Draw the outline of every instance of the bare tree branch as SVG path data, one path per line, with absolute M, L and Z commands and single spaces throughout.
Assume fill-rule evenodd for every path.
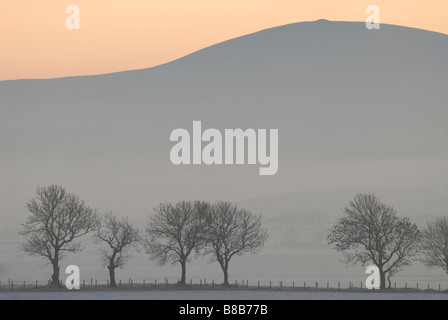
M 27 203 L 27 208 L 31 213 L 22 227 L 21 235 L 25 236 L 25 242 L 21 244 L 21 249 L 26 253 L 32 256 L 39 256 L 47 258 L 53 266 L 52 285 L 59 285 L 59 262 L 64 258 L 67 253 L 75 253 L 83 250 L 83 244 L 75 240 L 97 228 L 98 216 L 96 211 L 90 208 L 74 194 L 67 193 L 64 188 L 56 185 L 52 185 L 48 187 L 38 187 L 36 191 L 36 197 Z
M 441 217 L 432 223 L 428 223 L 427 228 L 423 232 L 423 246 L 424 256 L 422 260 L 428 268 L 441 268 L 448 273 L 448 217 Z
M 206 234 L 208 245 L 204 253 L 212 255 L 212 261 L 217 261 L 220 265 L 224 274 L 224 284 L 229 285 L 228 271 L 230 260 L 235 256 L 240 256 L 247 253 L 254 254 L 259 253 L 268 237 L 267 232 L 261 228 L 261 218 L 254 215 L 248 211 L 238 209 L 237 206 L 227 202 L 219 202 L 212 206 Z
M 186 280 L 186 265 L 191 259 L 192 252 L 198 254 L 205 244 L 204 233 L 206 226 L 207 212 L 210 205 L 205 202 L 196 201 L 196 202 L 181 201 L 175 204 L 165 203 L 160 205 L 154 209 L 155 215 L 150 217 L 146 229 L 147 236 L 144 242 L 144 246 L 151 259 L 157 261 L 160 265 L 164 265 L 168 262 L 174 264 L 181 263 L 182 271 L 180 284 L 185 284 Z
M 345 216 L 330 230 L 328 237 L 328 243 L 334 246 L 337 251 L 342 252 L 348 264 L 360 263 L 364 265 L 370 261 L 380 269 L 382 289 L 386 286 L 385 281 L 387 276 L 390 285 L 390 277 L 401 271 L 405 267 L 411 265 L 421 248 L 420 244 L 421 234 L 416 225 L 411 223 L 408 218 L 398 218 L 395 210 L 391 207 L 384 205 L 374 194 L 358 194 L 344 209 Z
M 101 222 L 96 235 L 96 240 L 100 247 L 101 258 L 104 264 L 109 270 L 110 282 L 110 286 L 116 287 L 115 272 L 116 268 L 122 268 L 131 256 L 131 249 L 138 249 L 141 239 L 140 231 L 129 222 L 128 218 L 124 218 L 120 219 L 110 211 L 102 216 Z

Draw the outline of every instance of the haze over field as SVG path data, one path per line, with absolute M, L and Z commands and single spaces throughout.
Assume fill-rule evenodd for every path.
M 34 194 L 36 186 L 57 183 L 76 193 L 91 206 L 127 216 L 141 227 L 157 203 L 182 199 L 225 200 L 235 201 L 263 217 L 271 236 L 265 249 L 256 257 L 242 257 L 231 268 L 231 277 L 273 279 L 309 278 L 328 280 L 344 277 L 364 279 L 362 267 L 346 268 L 339 261 L 340 257 L 325 245 L 326 231 L 341 214 L 341 208 L 358 192 L 375 192 L 386 203 L 394 206 L 400 215 L 412 216 L 420 225 L 437 216 L 448 216 L 448 146 L 445 141 L 448 136 L 448 35 L 383 24 L 380 30 L 368 31 L 363 23 L 335 22 L 321 20 L 274 28 L 222 43 L 156 68 L 97 76 L 0 82 L 0 278 L 47 279 L 51 271 L 42 260 L 25 257 L 17 248 L 20 239 L 16 232 L 28 214 L 24 205 Z M 258 166 L 173 166 L 169 159 L 171 131 L 177 128 L 191 129 L 193 120 L 201 120 L 204 128 L 252 128 L 279 129 L 279 170 L 276 176 L 258 176 Z M 178 268 L 157 269 L 143 254 L 131 262 L 120 274 L 136 278 L 177 277 Z M 86 251 L 66 261 L 80 265 L 86 277 L 106 277 L 106 272 L 95 255 L 96 249 L 89 245 Z M 401 276 L 408 279 L 440 282 L 447 277 L 440 271 L 426 272 L 419 263 Z M 189 277 L 201 277 L 205 273 L 220 280 L 219 266 L 198 261 L 189 270 Z

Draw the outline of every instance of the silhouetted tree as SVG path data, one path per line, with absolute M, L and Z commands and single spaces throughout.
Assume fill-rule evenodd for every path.
M 430 268 L 441 268 L 448 273 L 448 217 L 441 217 L 432 223 L 428 223 L 427 228 L 423 230 L 423 248 L 424 252 L 423 263 Z
M 345 214 L 331 230 L 328 236 L 328 243 L 335 246 L 336 250 L 343 253 L 347 263 L 372 263 L 378 267 L 380 272 L 382 290 L 386 287 L 386 277 L 390 281 L 390 277 L 400 271 L 406 266 L 411 265 L 421 247 L 420 244 L 421 234 L 416 225 L 411 223 L 408 218 L 399 218 L 393 208 L 384 204 L 374 194 L 358 194 L 343 210 Z
M 21 245 L 21 249 L 27 254 L 34 256 L 41 256 L 47 258 L 53 266 L 52 285 L 56 286 L 60 286 L 59 277 L 59 262 L 64 258 L 67 253 L 75 253 L 81 251 L 83 247 L 82 243 L 75 241 L 80 237 L 88 233 L 96 228 L 98 224 L 98 216 L 95 210 L 90 208 L 74 194 L 69 193 L 62 187 L 56 185 L 52 185 L 47 187 L 38 187 L 36 191 L 36 197 L 27 203 L 27 209 L 32 213 L 22 226 L 23 230 L 19 233 L 27 238 Z
M 218 202 L 211 207 L 207 230 L 207 241 L 206 254 L 212 254 L 212 261 L 217 261 L 221 267 L 224 275 L 224 285 L 229 286 L 229 263 L 234 256 L 240 256 L 247 253 L 254 254 L 259 253 L 268 237 L 267 232 L 261 228 L 261 217 L 256 216 L 248 211 L 243 209 L 238 209 L 237 206 L 227 202 Z
M 100 248 L 101 256 L 105 266 L 108 267 L 110 279 L 110 286 L 116 287 L 115 270 L 124 266 L 130 256 L 131 249 L 136 249 L 140 241 L 140 233 L 138 229 L 131 224 L 127 218 L 120 218 L 108 211 L 102 218 L 96 237 L 97 243 L 101 244 Z
M 144 242 L 144 246 L 151 259 L 157 261 L 160 265 L 164 265 L 169 262 L 173 264 L 181 264 L 181 275 L 180 284 L 186 284 L 186 265 L 191 259 L 193 253 L 198 254 L 204 243 L 204 232 L 206 228 L 207 211 L 210 204 L 198 201 L 194 202 L 182 201 L 175 204 L 167 203 L 161 204 L 154 209 L 155 215 L 150 217 L 146 229 L 147 237 Z

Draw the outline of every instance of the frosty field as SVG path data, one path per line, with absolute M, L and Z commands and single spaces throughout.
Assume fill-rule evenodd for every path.
M 0 300 L 448 300 L 448 294 L 444 293 L 438 293 L 416 292 L 409 293 L 397 292 L 393 293 L 357 292 L 313 291 L 314 292 L 262 291 L 222 290 L 177 290 L 157 291 L 89 291 L 67 292 L 56 291 L 48 292 L 42 291 L 38 292 L 22 291 L 6 291 L 0 292 Z

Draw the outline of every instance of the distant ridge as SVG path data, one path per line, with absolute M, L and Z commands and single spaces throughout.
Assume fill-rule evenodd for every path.
M 114 74 L 119 74 L 125 72 L 133 72 L 137 71 L 148 70 L 166 65 L 183 59 L 190 56 L 207 50 L 212 47 L 230 42 L 234 40 L 247 37 L 268 31 L 285 28 L 295 27 L 304 24 L 315 24 L 322 23 L 339 24 L 343 23 L 358 24 L 363 27 L 366 24 L 363 22 L 356 22 L 334 21 L 329 20 L 325 19 L 319 19 L 315 21 L 298 22 L 280 26 L 270 28 L 258 31 L 232 39 L 221 42 L 198 50 L 192 53 L 169 62 L 159 65 L 147 68 L 106 73 L 104 74 L 98 74 L 78 76 L 70 76 L 54 78 L 44 79 L 29 79 L 7 80 L 0 80 L 0 83 L 7 81 L 30 80 L 47 80 L 78 77 L 100 76 Z M 438 32 L 410 27 L 401 26 L 388 24 L 382 24 L 380 25 L 389 28 L 391 27 L 398 28 L 416 30 L 423 32 L 427 32 L 431 33 L 438 34 L 448 37 L 446 34 Z

